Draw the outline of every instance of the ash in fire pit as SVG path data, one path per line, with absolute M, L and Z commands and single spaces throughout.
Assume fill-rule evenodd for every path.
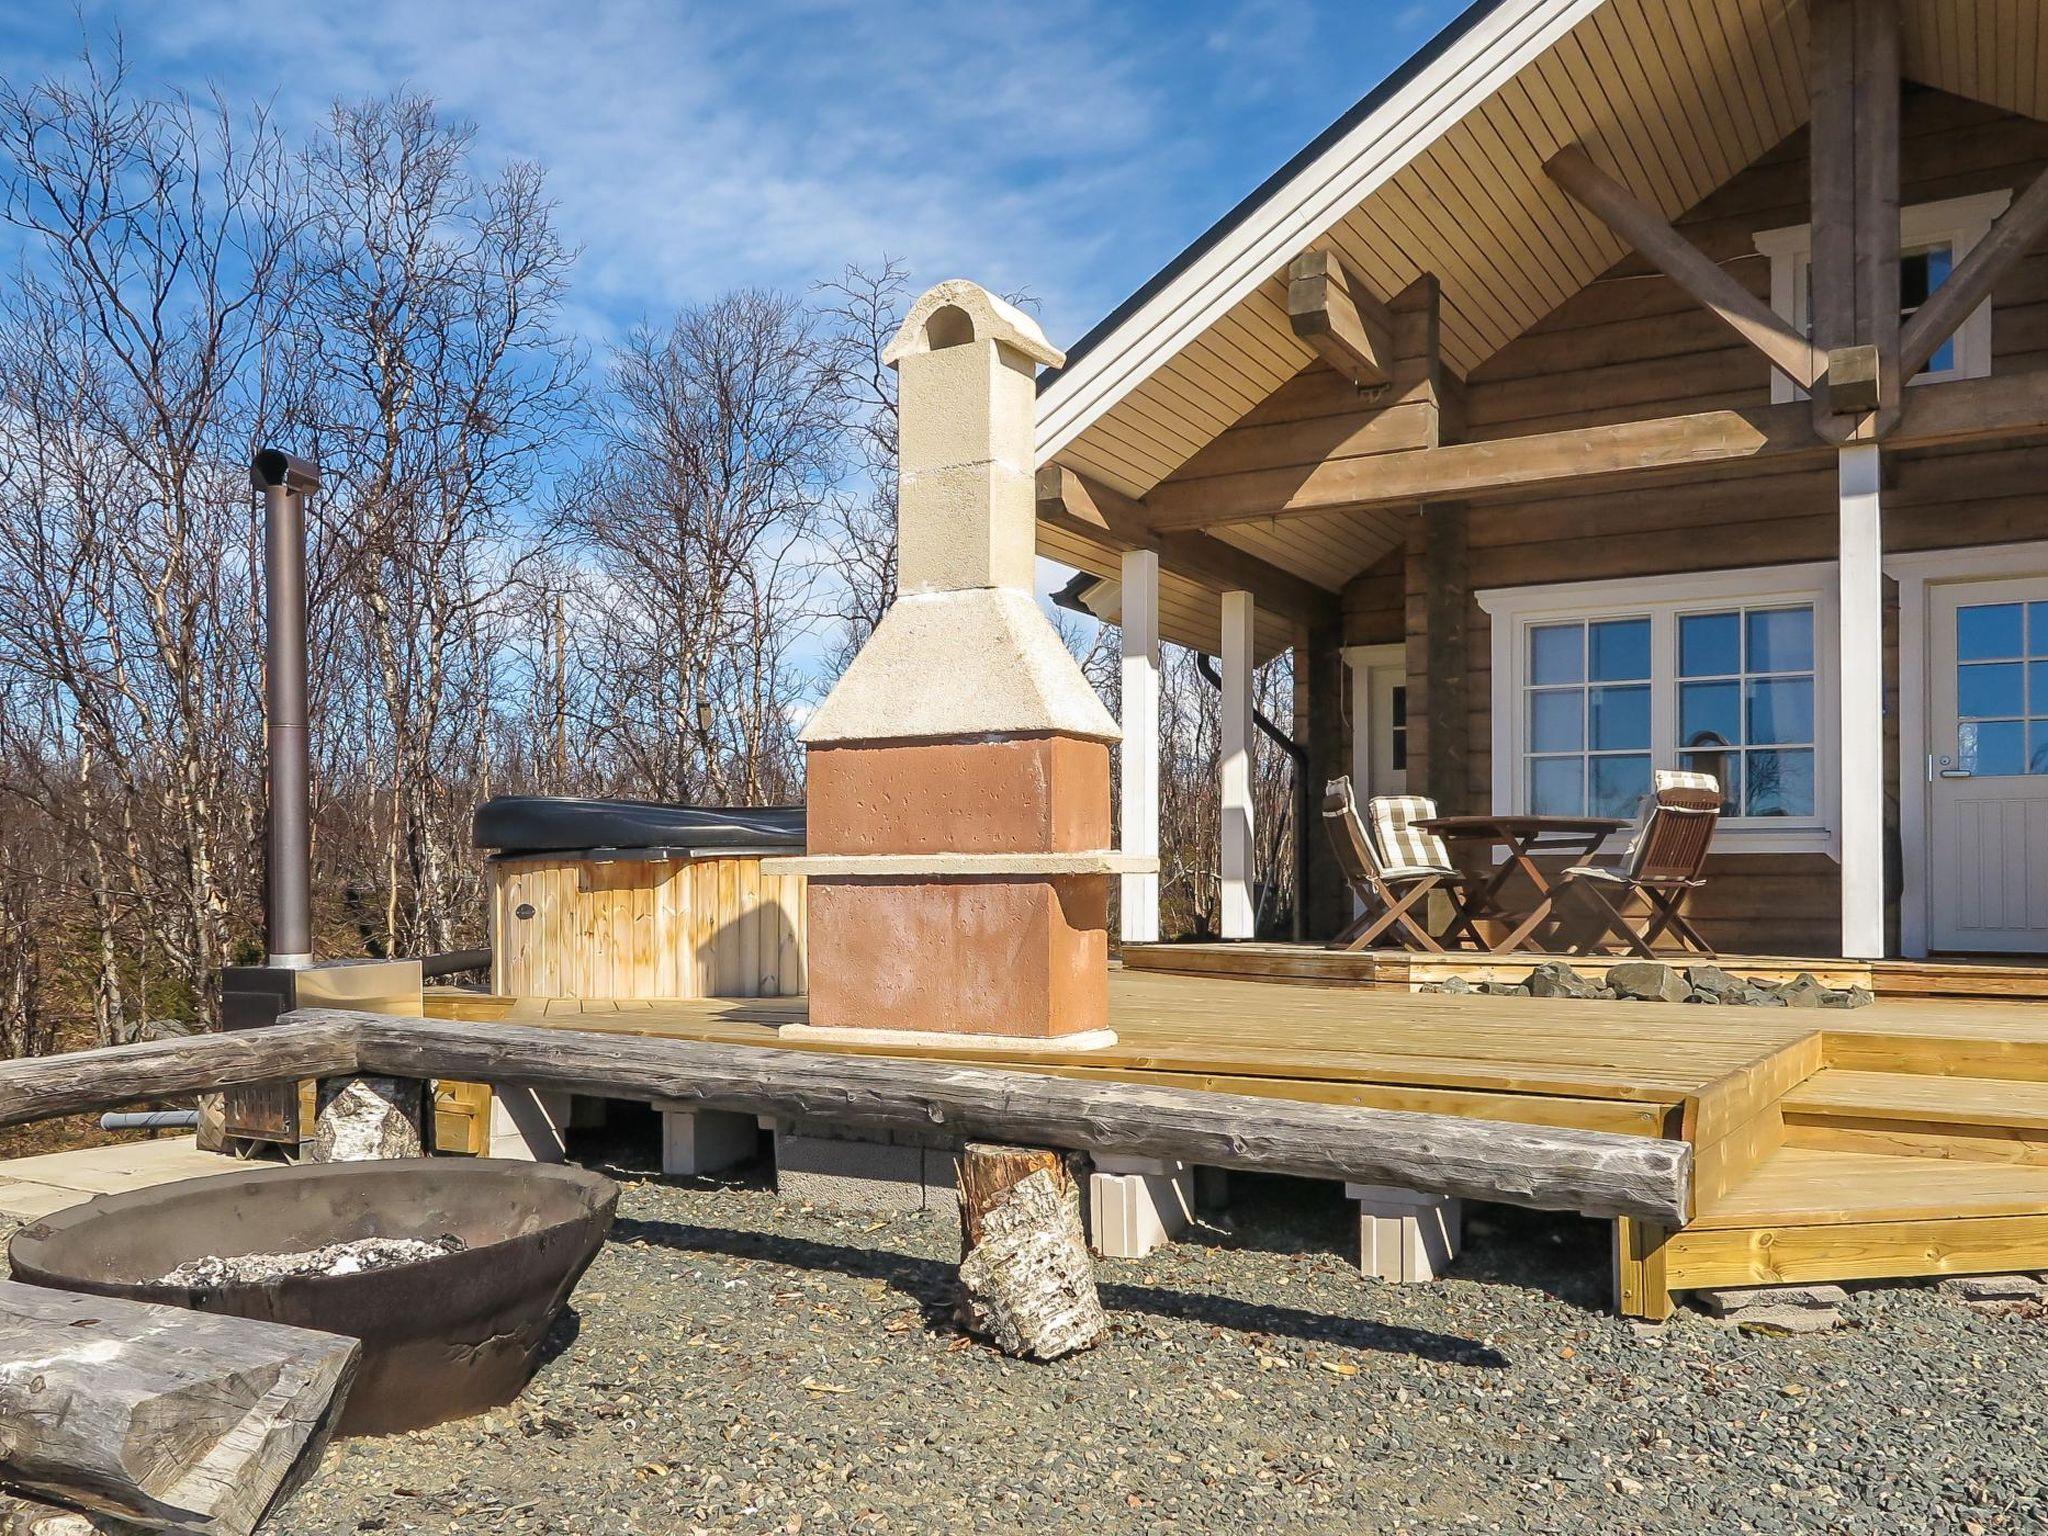
M 431 1240 L 371 1237 L 327 1244 L 315 1249 L 277 1253 L 257 1253 L 230 1257 L 208 1256 L 186 1261 L 159 1278 L 156 1285 L 205 1290 L 227 1285 L 260 1284 L 284 1278 L 349 1275 L 391 1268 L 466 1251 L 469 1245 L 458 1235 L 446 1234 Z

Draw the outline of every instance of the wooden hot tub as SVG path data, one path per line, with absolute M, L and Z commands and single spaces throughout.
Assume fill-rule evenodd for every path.
M 805 992 L 805 882 L 801 877 L 762 875 L 761 859 L 804 851 L 804 812 L 800 806 L 744 810 L 546 797 L 499 797 L 478 808 L 473 841 L 492 852 L 490 860 L 492 992 L 520 998 L 624 999 L 794 996 Z

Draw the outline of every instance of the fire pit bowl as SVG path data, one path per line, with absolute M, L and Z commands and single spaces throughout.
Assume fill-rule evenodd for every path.
M 542 1343 L 611 1226 L 619 1193 L 612 1180 L 580 1168 L 498 1160 L 404 1159 L 391 1161 L 254 1169 L 102 1197 L 24 1228 L 8 1247 L 15 1279 L 52 1288 L 180 1305 L 206 1312 L 269 1320 L 356 1337 L 365 1345 L 359 1373 L 337 1429 L 340 1434 L 386 1434 L 463 1417 L 514 1400 L 533 1373 Z M 151 1283 L 184 1262 L 201 1258 L 296 1252 L 368 1237 L 435 1239 L 452 1233 L 466 1249 L 388 1268 L 197 1287 Z

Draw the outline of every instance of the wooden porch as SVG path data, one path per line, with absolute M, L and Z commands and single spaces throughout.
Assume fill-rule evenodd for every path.
M 1138 964 L 1111 973 L 1112 1048 L 1069 1059 L 934 1045 L 919 1056 L 1056 1074 L 1679 1139 L 1694 1147 L 1695 1214 L 1676 1232 L 1617 1220 L 1612 1263 L 1619 1309 L 1646 1319 L 1668 1315 L 1673 1291 L 1705 1287 L 2048 1269 L 2048 1014 L 2023 1000 L 1888 997 L 1856 1011 L 1725 1011 L 1652 1004 L 1419 995 L 1389 985 L 1282 985 L 1269 978 L 1170 974 Z M 628 1002 L 514 1000 L 443 992 L 428 1005 L 434 1016 L 500 1019 L 572 1031 L 777 1045 L 776 1026 L 805 1018 L 804 999 L 716 999 Z M 1255 963 L 1280 964 L 1282 946 L 1226 946 Z M 796 1049 L 900 1055 L 902 1051 L 807 1041 Z M 1305 968 L 1319 952 L 1299 950 L 1291 962 Z M 1339 957 L 1357 969 L 1377 957 Z

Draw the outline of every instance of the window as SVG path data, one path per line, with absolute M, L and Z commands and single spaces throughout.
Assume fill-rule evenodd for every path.
M 1395 684 L 1391 690 L 1390 719 L 1390 766 L 1394 772 L 1405 772 L 1407 765 L 1408 724 L 1407 719 L 1407 688 L 1405 684 Z
M 1714 774 L 1724 787 L 1724 824 L 1717 847 L 1830 852 L 1834 786 L 1831 643 L 1834 630 L 1834 567 L 1816 565 L 1501 590 L 1479 594 L 1492 619 L 1494 805 L 1503 812 L 1630 817 L 1658 767 L 1686 767 Z M 2041 687 L 2048 702 L 2048 659 L 2043 659 Z M 2048 604 L 2043 604 L 2043 638 L 2048 643 Z
M 1983 236 L 2010 202 L 2010 193 L 2003 191 L 1908 207 L 1901 212 L 1901 319 L 1909 318 Z M 1812 330 L 1811 225 L 1802 225 L 1759 232 L 1755 238 L 1756 249 L 1772 259 L 1772 308 L 1810 336 Z M 1912 382 L 1919 383 L 1989 375 L 1991 362 L 1991 311 L 1989 302 L 1979 306 Z M 1772 376 L 1773 400 L 1782 403 L 1806 397 L 1788 377 L 1774 370 Z
M 1678 742 L 1680 765 L 1716 775 L 1723 787 L 1726 816 L 1811 818 L 1815 812 L 1816 685 L 1813 606 L 1805 605 L 1682 613 L 1677 616 Z
M 1976 776 L 2048 775 L 2048 602 L 1959 605 L 1956 611 L 1956 690 L 1959 766 Z
M 1529 630 L 1526 673 L 1527 725 L 1526 809 L 1534 813 L 1573 815 L 1630 815 L 1652 779 L 1650 624 L 1644 617 L 1536 625 Z

